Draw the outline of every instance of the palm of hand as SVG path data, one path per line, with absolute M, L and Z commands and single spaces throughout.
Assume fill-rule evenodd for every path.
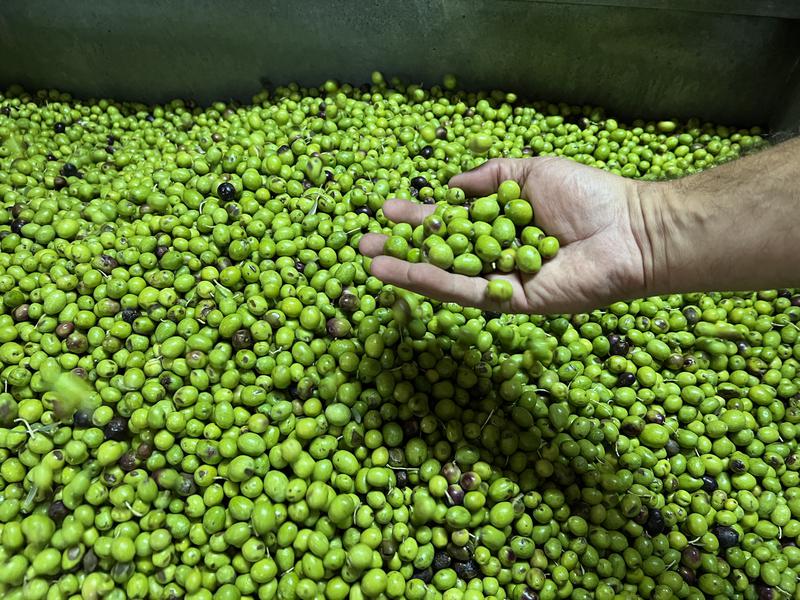
M 627 290 L 636 289 L 642 276 L 642 260 L 640 250 L 633 233 L 632 219 L 636 219 L 635 185 L 629 180 L 563 159 L 528 160 L 521 168 L 526 170 L 522 195 L 533 203 L 536 220 L 540 227 L 560 240 L 562 247 L 556 257 L 544 264 L 540 272 L 535 275 L 519 275 L 527 304 L 526 311 L 541 313 L 587 311 L 626 295 Z
M 545 314 L 587 311 L 626 295 L 626 291 L 638 288 L 642 274 L 642 255 L 633 232 L 632 221 L 637 218 L 636 186 L 632 181 L 564 159 L 543 158 L 522 160 L 506 159 L 490 161 L 477 170 L 454 177 L 449 184 L 463 188 L 468 195 L 477 196 L 493 193 L 504 179 L 514 179 L 521 185 L 522 196 L 532 202 L 536 223 L 550 235 L 557 237 L 562 246 L 556 257 L 548 261 L 536 275 L 517 273 L 488 276 L 505 278 L 512 282 L 515 293 L 509 302 L 497 304 L 485 296 L 486 279 L 452 274 L 427 264 L 412 264 L 386 256 L 380 256 L 385 237 L 369 233 L 361 242 L 361 252 L 375 257 L 370 270 L 380 279 L 437 299 L 494 310 Z M 391 220 L 418 223 L 434 208 L 401 201 L 389 201 L 383 209 Z

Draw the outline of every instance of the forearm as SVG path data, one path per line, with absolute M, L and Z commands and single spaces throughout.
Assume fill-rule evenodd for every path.
M 800 137 L 774 147 L 696 175 L 671 182 L 643 184 L 640 189 L 642 232 L 639 236 L 643 254 L 645 289 L 649 295 L 686 292 L 719 290 L 724 291 L 800 287 Z

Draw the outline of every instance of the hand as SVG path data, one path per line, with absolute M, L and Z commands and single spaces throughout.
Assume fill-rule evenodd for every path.
M 512 179 L 519 183 L 523 197 L 532 203 L 536 225 L 559 239 L 561 247 L 555 258 L 545 262 L 541 270 L 533 275 L 516 272 L 508 274 L 491 274 L 487 278 L 504 278 L 511 281 L 514 291 L 511 301 L 497 303 L 486 296 L 487 279 L 450 273 L 429 264 L 413 263 L 382 255 L 386 235 L 366 234 L 360 243 L 361 253 L 374 258 L 370 268 L 372 274 L 383 281 L 436 299 L 495 311 L 546 314 L 585 312 L 619 300 L 644 295 L 652 261 L 648 257 L 650 245 L 639 195 L 640 186 L 637 182 L 565 159 L 549 157 L 545 158 L 491 160 L 475 170 L 454 177 L 449 185 L 462 188 L 468 196 L 477 197 L 494 193 L 502 181 Z M 392 221 L 409 223 L 415 226 L 434 210 L 434 206 L 393 199 L 384 204 L 384 214 Z

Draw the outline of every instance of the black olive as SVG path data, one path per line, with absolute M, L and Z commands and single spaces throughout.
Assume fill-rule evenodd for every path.
M 421 570 L 414 570 L 412 574 L 412 579 L 419 579 L 425 583 L 430 583 L 432 579 L 433 575 L 433 570 L 429 567 Z
M 435 572 L 444 569 L 449 568 L 452 562 L 451 556 L 445 551 L 440 549 L 435 551 L 432 566 Z
M 718 538 L 720 549 L 725 549 L 733 547 L 737 545 L 739 541 L 739 535 L 736 530 L 729 526 L 720 525 L 713 528 L 712 533 Z
M 746 465 L 741 459 L 735 458 L 729 462 L 730 470 L 736 473 L 743 473 L 746 469 Z
M 74 164 L 67 162 L 62 166 L 61 173 L 64 177 L 69 177 L 78 175 L 78 169 Z
M 437 139 L 443 140 L 447 138 L 447 130 L 443 127 L 437 127 L 435 133 Z
M 50 504 L 47 513 L 50 518 L 57 522 L 61 522 L 68 515 L 70 511 L 61 500 L 57 500 Z
M 480 570 L 479 566 L 475 560 L 471 559 L 466 561 L 457 561 L 452 565 L 458 577 L 465 581 L 469 581 L 480 575 Z
M 236 331 L 233 335 L 231 341 L 232 346 L 235 350 L 239 350 L 248 348 L 252 347 L 253 341 L 252 336 L 249 330 L 244 328 Z
M 712 493 L 718 488 L 718 484 L 716 478 L 710 475 L 704 475 L 702 478 L 703 484 L 702 489 L 708 493 Z
M 619 375 L 616 383 L 620 386 L 626 387 L 630 386 L 634 383 L 636 378 L 634 374 L 628 372 L 624 372 Z
M 122 417 L 118 416 L 111 419 L 104 428 L 104 435 L 106 440 L 124 441 L 128 435 L 128 425 L 127 420 Z
M 169 250 L 169 247 L 165 245 L 157 245 L 154 252 L 156 258 L 160 260 Z
M 121 311 L 120 315 L 122 320 L 129 324 L 134 322 L 139 316 L 139 310 L 132 308 L 126 308 Z
M 80 409 L 74 413 L 73 418 L 73 425 L 77 427 L 84 428 L 92 426 L 92 410 Z
M 46 157 L 47 161 L 53 162 L 57 160 L 57 157 L 54 155 L 50 153 L 51 154 L 47 154 Z
M 151 456 L 153 451 L 153 446 L 149 443 L 142 442 L 136 449 L 136 457 L 141 460 L 145 460 Z
M 404 469 L 399 470 L 395 470 L 395 474 L 396 484 L 398 488 L 404 488 L 408 486 L 409 482 L 408 472 Z
M 122 470 L 126 472 L 132 471 L 136 469 L 138 465 L 138 461 L 133 451 L 128 451 L 121 457 L 119 461 L 119 465 Z
M 219 198 L 224 201 L 231 201 L 235 199 L 236 194 L 236 190 L 234 186 L 229 182 L 223 182 L 218 186 L 217 191 Z
M 676 440 L 670 438 L 667 442 L 665 446 L 665 450 L 668 457 L 674 456 L 680 453 L 680 447 Z
M 58 122 L 54 125 L 53 129 L 55 133 L 64 133 L 66 129 L 66 125 L 62 122 Z
M 420 189 L 427 186 L 428 184 L 427 180 L 421 176 L 413 177 L 410 182 L 411 186 L 419 190 Z
M 696 584 L 697 578 L 694 570 L 686 566 L 681 565 L 677 568 L 678 572 L 687 584 L 691 586 Z
M 434 150 L 432 146 L 428 145 L 426 145 L 421 149 L 420 154 L 423 158 L 428 158 L 433 154 Z
M 28 224 L 28 221 L 21 219 L 16 219 L 11 222 L 10 227 L 11 231 L 17 234 L 21 234 L 21 230 L 24 226 Z

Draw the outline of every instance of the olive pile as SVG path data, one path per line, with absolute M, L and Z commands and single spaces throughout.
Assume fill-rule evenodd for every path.
M 457 188 L 448 189 L 445 202 L 439 203 L 434 212 L 409 234 L 410 225 L 402 223 L 394 226 L 384 245 L 384 254 L 412 262 L 424 261 L 443 269 L 470 276 L 496 272 L 509 273 L 516 271 L 526 274 L 535 274 L 541 269 L 543 259 L 549 259 L 557 255 L 559 241 L 533 225 L 533 210 L 530 202 L 521 198 L 521 189 L 515 181 L 508 180 L 501 183 L 496 194 L 473 200 L 468 208 L 463 206 L 465 198 L 464 191 Z M 502 301 L 510 299 L 513 292 L 510 282 L 496 278 L 487 285 L 487 293 L 491 298 Z M 413 247 L 406 241 L 410 236 Z
M 441 216 L 446 227 L 465 218 L 459 192 L 446 187 L 450 177 L 496 156 L 559 155 L 635 178 L 673 177 L 710 167 L 763 143 L 758 129 L 736 130 L 695 121 L 619 124 L 598 108 L 521 102 L 510 92 L 459 93 L 450 78 L 442 89 L 388 82 L 375 73 L 372 86 L 358 88 L 329 81 L 317 90 L 289 86 L 258 94 L 249 106 L 219 103 L 203 108 L 178 99 L 164 106 L 73 99 L 64 93 L 9 88 L 0 98 L 0 595 L 5 600 L 184 598 L 192 600 L 299 599 L 521 600 L 647 598 L 780 598 L 800 595 L 800 462 L 798 458 L 800 297 L 789 291 L 676 295 L 621 302 L 588 314 L 539 316 L 492 314 L 417 297 L 377 281 L 355 248 L 366 232 L 414 236 L 393 230 L 380 209 L 388 196 L 448 203 Z M 514 228 L 531 228 L 516 190 L 501 189 Z M 468 216 L 474 228 L 489 221 L 475 209 Z M 440 262 L 438 241 L 426 259 Z

